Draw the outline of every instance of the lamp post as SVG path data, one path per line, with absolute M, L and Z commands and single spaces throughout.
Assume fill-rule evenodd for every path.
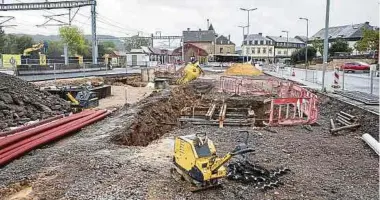
M 249 23 L 250 18 L 249 15 L 251 11 L 257 10 L 257 8 L 248 9 L 246 8 L 240 8 L 240 10 L 245 11 L 248 13 L 248 17 L 247 30 L 247 38 L 249 34 L 250 21 Z M 247 55 L 247 62 L 248 60 L 248 53 Z
M 305 81 L 307 81 L 307 73 L 308 57 L 308 45 L 307 47 L 308 43 L 308 30 L 309 20 L 310 19 L 301 17 L 298 19 L 303 20 L 307 21 L 306 22 L 306 39 L 305 43 L 306 41 L 305 54 Z
M 237 26 L 241 28 L 242 28 L 243 32 L 243 41 L 242 46 L 244 46 L 244 38 L 245 28 L 249 26 Z M 243 63 L 244 61 L 244 56 L 243 58 Z M 247 44 L 248 46 L 248 43 Z M 243 51 L 243 50 L 242 49 L 242 51 Z M 247 53 L 248 55 L 248 52 Z
M 288 45 L 289 41 L 288 39 L 289 39 L 288 35 L 289 31 L 285 30 L 281 31 L 287 34 L 287 41 L 286 45 L 287 49 L 287 55 L 289 55 L 289 50 L 288 52 L 289 48 L 289 43 Z

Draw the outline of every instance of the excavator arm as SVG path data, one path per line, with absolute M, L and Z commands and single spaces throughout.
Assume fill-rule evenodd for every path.
M 44 46 L 44 44 L 40 43 L 34 45 L 30 48 L 28 48 L 23 51 L 23 55 L 25 56 L 31 53 L 31 52 L 39 50 L 43 48 Z

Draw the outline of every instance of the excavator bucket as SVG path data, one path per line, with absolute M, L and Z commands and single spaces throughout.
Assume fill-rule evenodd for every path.
M 192 64 L 191 62 L 187 64 L 184 69 L 183 74 L 181 78 L 177 80 L 177 84 L 187 84 L 187 83 L 192 81 L 196 79 L 200 76 L 201 72 L 201 70 L 199 66 L 199 62 L 193 63 Z

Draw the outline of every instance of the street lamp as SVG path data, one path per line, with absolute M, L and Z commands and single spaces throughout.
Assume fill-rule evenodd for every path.
M 289 31 L 285 30 L 281 31 L 287 34 L 287 44 L 286 42 L 287 51 L 287 55 L 289 55 L 289 47 L 288 49 L 289 45 L 288 42 L 289 44 L 289 40 L 288 39 L 289 39 L 288 35 Z
M 249 20 L 250 20 L 249 13 L 252 11 L 257 10 L 257 8 L 248 9 L 246 8 L 240 8 L 240 10 L 245 11 L 248 13 L 248 17 L 247 30 L 247 36 L 248 38 L 249 32 L 250 23 Z M 247 56 L 247 62 L 248 60 L 248 54 Z
M 306 22 L 306 39 L 305 43 L 306 41 L 305 58 L 305 81 L 307 81 L 307 73 L 308 57 L 308 46 L 307 48 L 308 42 L 308 30 L 309 20 L 310 19 L 301 17 L 298 19 L 303 20 L 307 21 Z
M 243 32 L 243 40 L 242 47 L 244 43 L 244 38 L 245 28 L 249 26 L 238 26 L 238 27 L 242 28 Z M 243 63 L 244 61 L 244 56 L 243 58 Z M 248 54 L 248 52 L 246 53 Z M 242 51 L 243 51 L 243 50 L 242 49 Z M 248 56 L 249 55 L 247 55 L 247 56 Z M 248 61 L 248 60 L 247 59 L 247 61 Z

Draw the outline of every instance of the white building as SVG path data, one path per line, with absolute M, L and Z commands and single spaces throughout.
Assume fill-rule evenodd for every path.
M 261 32 L 257 34 L 245 35 L 245 36 L 242 47 L 242 55 L 245 56 L 249 56 L 252 60 L 261 61 L 266 61 L 273 60 L 274 54 L 274 43 L 269 39 L 263 36 Z
M 279 59 L 286 59 L 291 58 L 291 56 L 293 53 L 301 48 L 305 47 L 306 45 L 302 40 L 295 38 L 288 37 L 290 38 L 279 36 L 267 36 L 268 39 L 272 40 L 272 44 L 274 45 L 274 53 L 273 57 L 276 63 Z

